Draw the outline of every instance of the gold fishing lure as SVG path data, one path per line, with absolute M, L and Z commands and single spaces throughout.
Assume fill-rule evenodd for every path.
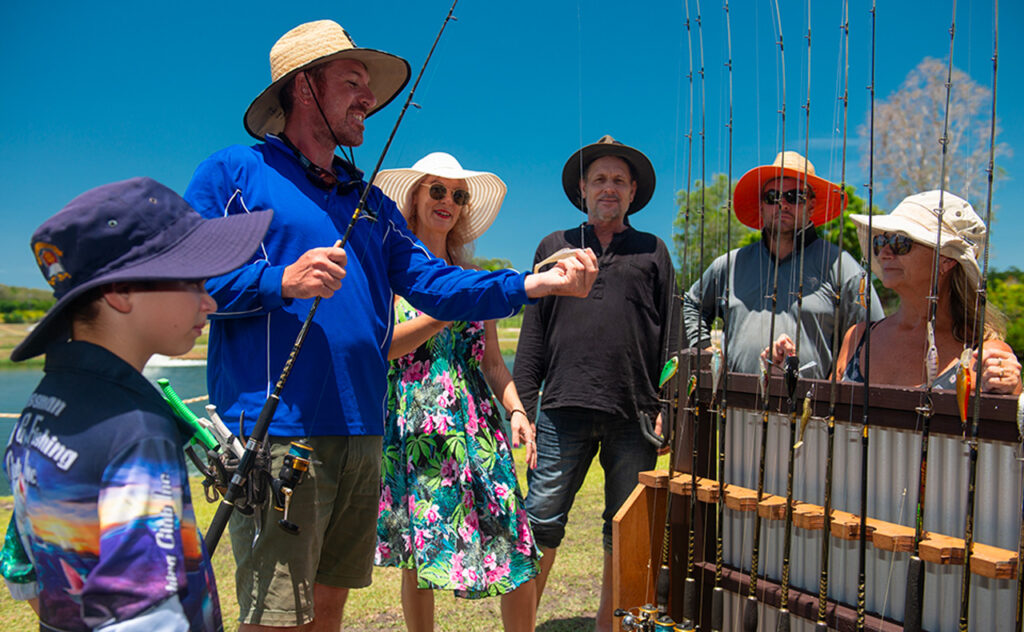
M 808 393 L 808 396 L 804 398 L 799 436 L 799 440 L 793 446 L 794 450 L 799 449 L 804 443 L 804 437 L 805 431 L 812 413 L 812 409 L 810 393 Z
M 862 308 L 867 309 L 867 276 L 866 272 L 862 273 L 859 284 L 858 297 L 858 303 Z

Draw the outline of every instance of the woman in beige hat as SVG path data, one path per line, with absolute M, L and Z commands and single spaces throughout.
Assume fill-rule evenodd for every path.
M 912 195 L 904 199 L 889 215 L 873 217 L 870 239 L 868 233 L 868 215 L 853 215 L 863 253 L 872 252 L 872 269 L 884 286 L 896 292 L 901 303 L 895 313 L 872 324 L 872 347 L 877 351 L 871 356 L 870 373 L 872 383 L 912 386 L 927 383 L 926 357 L 928 349 L 929 305 L 936 240 L 939 235 L 939 265 L 938 302 L 934 325 L 934 336 L 936 352 L 934 388 L 955 388 L 960 359 L 966 349 L 975 349 L 969 366 L 973 370 L 977 363 L 976 319 L 980 318 L 978 288 L 981 274 L 977 259 L 985 247 L 986 227 L 969 203 L 952 194 L 935 190 Z M 1004 316 L 988 303 L 985 312 L 984 350 L 981 379 L 982 389 L 988 393 L 1021 393 L 1021 366 L 1009 345 L 1003 341 L 1006 322 Z M 865 325 L 861 323 L 846 331 L 836 370 L 847 380 L 862 382 L 866 356 L 863 342 Z M 943 210 L 941 234 L 938 227 L 941 193 Z
M 492 390 L 510 413 L 513 446 L 525 444 L 528 465 L 537 462 L 533 431 L 500 352 L 495 322 L 441 322 L 419 312 L 399 297 L 395 304 L 395 327 L 390 353 L 388 407 L 384 435 L 380 512 L 377 531 L 376 565 L 402 568 L 402 607 L 409 631 L 433 630 L 434 589 L 454 590 L 457 596 L 473 598 L 500 595 L 505 630 L 533 630 L 536 612 L 535 578 L 539 569 L 539 557 L 518 490 L 512 455 Z M 448 153 L 430 153 L 411 168 L 381 171 L 375 183 L 397 203 L 413 232 L 432 253 L 455 265 L 469 267 L 469 245 L 491 225 L 505 196 L 506 185 L 494 174 L 466 170 Z

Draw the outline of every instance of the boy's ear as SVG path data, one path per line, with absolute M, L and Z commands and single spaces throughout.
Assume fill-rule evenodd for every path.
M 114 310 L 121 313 L 127 313 L 131 312 L 132 306 L 132 297 L 133 291 L 131 285 L 126 283 L 112 283 L 103 293 L 103 299 Z

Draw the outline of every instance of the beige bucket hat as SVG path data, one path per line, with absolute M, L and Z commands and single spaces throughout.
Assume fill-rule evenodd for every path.
M 250 105 L 244 116 L 244 125 L 249 134 L 261 140 L 267 134 L 277 134 L 283 130 L 285 121 L 279 98 L 281 88 L 296 72 L 338 59 L 354 59 L 363 63 L 370 77 L 369 87 L 376 99 L 376 105 L 366 115 L 371 115 L 385 106 L 399 93 L 409 80 L 410 67 L 407 61 L 397 56 L 379 50 L 357 47 L 348 34 L 339 24 L 330 20 L 321 20 L 302 24 L 285 33 L 273 46 L 270 53 L 271 83 Z
M 763 229 L 760 211 L 760 202 L 763 184 L 778 177 L 790 177 L 802 181 L 806 178 L 807 185 L 814 191 L 815 201 L 815 209 L 809 219 L 815 226 L 819 226 L 839 216 L 846 207 L 847 200 L 839 186 L 816 175 L 813 164 L 805 157 L 794 151 L 785 151 L 778 154 L 772 164 L 755 167 L 742 176 L 735 189 L 733 204 L 737 218 L 745 225 L 758 230 Z
M 902 234 L 923 245 L 934 248 L 939 237 L 939 254 L 955 260 L 963 267 L 970 281 L 976 285 L 980 280 L 981 274 L 978 259 L 982 254 L 986 245 L 987 231 L 985 224 L 968 202 L 951 193 L 932 190 L 905 197 L 888 215 L 871 216 L 872 230 L 874 234 L 885 232 Z M 859 243 L 866 257 L 871 246 L 867 223 L 869 216 L 865 214 L 853 214 L 849 217 L 857 226 Z M 881 271 L 876 257 L 872 257 L 872 269 L 877 276 Z M 940 192 L 942 196 L 942 229 L 939 233 Z
M 467 170 L 450 154 L 442 152 L 433 152 L 417 161 L 411 168 L 392 169 L 379 172 L 374 182 L 388 197 L 394 200 L 407 220 L 414 211 L 413 192 L 415 186 L 423 177 L 430 175 L 466 181 L 471 200 L 462 212 L 464 224 L 462 238 L 468 243 L 482 235 L 494 221 L 502 204 L 507 188 L 504 182 L 494 173 Z

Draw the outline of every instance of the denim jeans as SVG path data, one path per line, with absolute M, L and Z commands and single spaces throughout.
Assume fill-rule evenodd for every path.
M 527 472 L 528 490 L 525 505 L 535 539 L 541 547 L 557 549 L 564 536 L 569 512 L 595 455 L 600 451 L 599 459 L 605 474 L 605 508 L 603 514 L 603 544 L 605 551 L 611 552 L 612 538 L 611 520 L 637 484 L 639 472 L 652 469 L 657 461 L 656 448 L 643 438 L 638 421 L 626 419 L 606 412 L 581 408 L 560 408 L 540 411 L 536 424 L 538 460 L 536 468 Z

